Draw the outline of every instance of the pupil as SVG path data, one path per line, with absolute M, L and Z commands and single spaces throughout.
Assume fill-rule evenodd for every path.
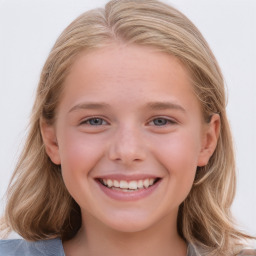
M 91 119 L 90 122 L 91 125 L 101 125 L 102 124 L 102 120 L 98 118 L 93 118 L 95 119 Z
M 154 122 L 155 125 L 158 126 L 165 125 L 167 122 L 167 120 L 163 119 L 155 119 Z

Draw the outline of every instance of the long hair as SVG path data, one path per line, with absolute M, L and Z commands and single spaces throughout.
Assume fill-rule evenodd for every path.
M 220 69 L 214 56 L 203 36 L 187 17 L 172 7 L 154 0 L 112 0 L 102 9 L 95 9 L 82 14 L 66 28 L 57 40 L 51 51 L 42 71 L 32 112 L 28 137 L 9 186 L 5 216 L 1 226 L 13 230 L 28 240 L 34 240 L 47 239 L 59 237 L 65 240 L 72 238 L 81 226 L 81 215 L 79 206 L 69 194 L 62 179 L 60 167 L 52 163 L 46 153 L 40 130 L 40 122 L 43 118 L 49 123 L 54 123 L 57 109 L 62 93 L 64 81 L 73 63 L 81 52 L 104 47 L 114 42 L 154 47 L 163 52 L 177 57 L 189 71 L 192 85 L 200 103 L 205 121 L 209 121 L 212 114 L 216 113 L 220 114 L 221 124 L 220 134 L 216 149 L 206 166 L 198 167 L 193 187 L 188 196 L 179 208 L 177 228 L 181 237 L 201 249 L 202 254 L 213 255 L 233 255 L 232 248 L 239 239 L 250 237 L 235 229 L 230 209 L 234 197 L 236 180 L 234 156 L 231 133 L 226 115 L 226 104 L 224 83 Z

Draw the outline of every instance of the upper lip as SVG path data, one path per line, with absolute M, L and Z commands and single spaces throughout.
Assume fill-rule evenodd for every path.
M 146 174 L 138 174 L 132 175 L 116 174 L 111 174 L 109 175 L 104 175 L 95 177 L 95 179 L 108 179 L 120 181 L 122 180 L 129 181 L 139 180 L 150 179 L 155 179 L 160 178 L 159 176 Z

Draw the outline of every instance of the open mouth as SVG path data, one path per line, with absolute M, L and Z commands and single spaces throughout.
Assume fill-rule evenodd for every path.
M 99 178 L 100 179 L 97 179 L 102 185 L 108 188 L 113 190 L 117 190 L 125 192 L 133 192 L 145 189 L 147 189 L 159 182 L 161 178 L 149 178 L 138 180 L 133 180 L 129 181 L 121 180 L 103 179 Z

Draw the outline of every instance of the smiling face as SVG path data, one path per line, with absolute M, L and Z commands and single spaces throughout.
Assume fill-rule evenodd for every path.
M 149 47 L 113 45 L 107 48 L 81 53 L 73 65 L 64 83 L 64 92 L 57 110 L 56 122 L 52 127 L 43 122 L 41 128 L 48 155 L 55 164 L 61 164 L 63 179 L 68 190 L 81 208 L 83 219 L 90 218 L 113 229 L 132 232 L 147 229 L 165 218 L 176 222 L 179 206 L 187 196 L 193 184 L 197 166 L 204 166 L 215 149 L 218 126 L 218 118 L 214 117 L 209 125 L 204 123 L 199 103 L 193 91 L 188 72 L 178 59 Z

